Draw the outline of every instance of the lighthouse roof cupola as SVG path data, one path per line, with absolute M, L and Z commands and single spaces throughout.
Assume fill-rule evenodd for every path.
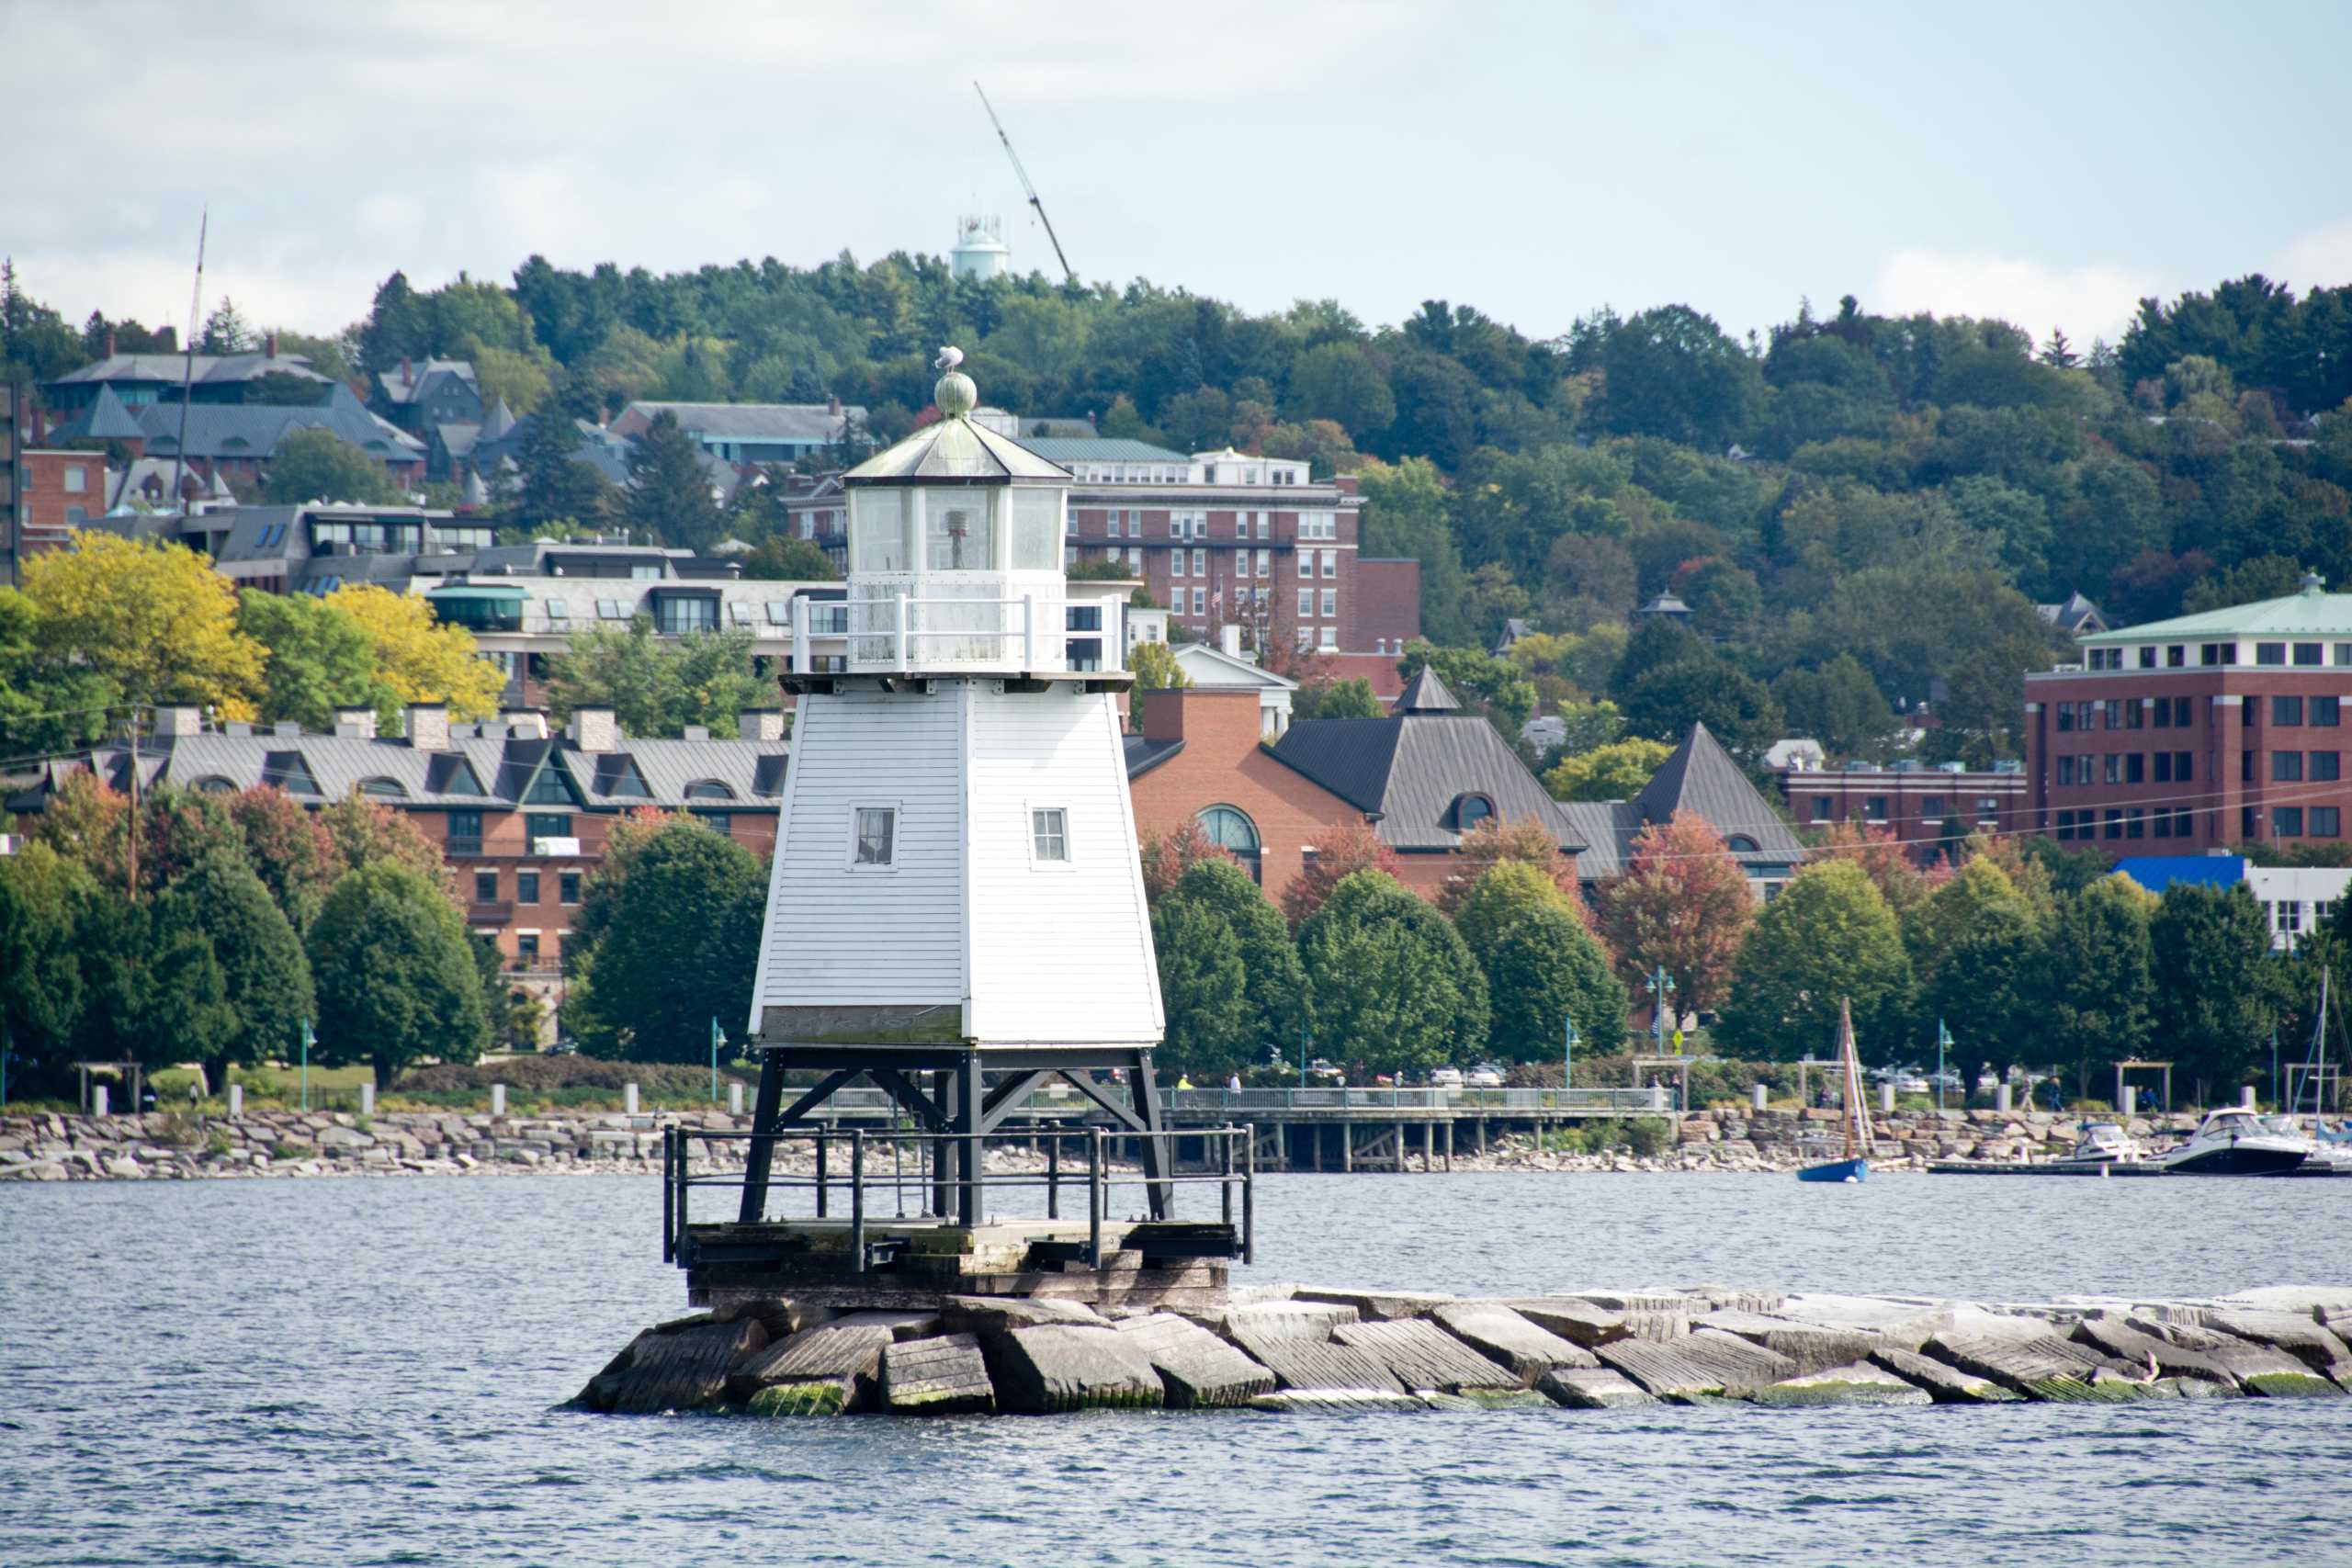
M 842 475 L 850 502 L 848 598 L 849 672 L 1014 673 L 1059 671 L 1066 667 L 1063 557 L 1066 496 L 1073 477 L 1065 469 L 970 418 L 979 397 L 958 348 L 942 348 L 933 396 L 941 417 Z

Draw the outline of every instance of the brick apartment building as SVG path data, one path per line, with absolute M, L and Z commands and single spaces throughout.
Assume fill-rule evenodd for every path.
M 540 714 L 515 712 L 492 722 L 453 725 L 439 704 L 407 708 L 402 736 L 379 736 L 370 709 L 339 711 L 334 734 L 304 733 L 292 725 L 206 728 L 197 708 L 164 706 L 138 750 L 141 786 L 232 792 L 272 784 L 312 808 L 357 795 L 405 815 L 443 851 L 465 897 L 469 927 L 494 939 L 507 965 L 534 988 L 552 991 L 585 874 L 600 864 L 610 829 L 631 810 L 650 807 L 693 813 L 758 856 L 772 852 L 786 757 L 780 710 L 752 710 L 741 716 L 741 740 L 715 739 L 693 728 L 677 739 L 625 736 L 608 708 L 582 708 L 560 733 Z M 38 812 L 69 775 L 88 770 L 119 791 L 130 787 L 130 750 L 119 744 L 47 764 L 37 781 L 6 803 L 10 812 Z
M 18 547 L 25 555 L 64 547 L 72 531 L 90 525 L 107 511 L 107 471 L 103 452 L 25 447 L 18 452 L 17 475 L 19 507 Z
M 2024 694 L 2029 826 L 2070 844 L 2096 845 L 2112 854 L 2200 852 L 2239 843 L 2295 844 L 2341 840 L 2352 795 L 2344 773 L 2346 698 L 2352 695 L 2352 595 L 2326 593 L 2314 575 L 2293 595 L 2081 637 L 2083 662 L 2026 676 Z
M 1811 829 L 1845 824 L 1886 830 L 1921 860 L 1932 859 L 1939 844 L 1977 832 L 1993 833 L 2030 824 L 2030 788 L 2023 770 L 1959 771 L 1915 766 L 1886 768 L 1854 763 L 1842 769 L 1789 766 L 1774 771 L 1790 810 L 1800 827 Z

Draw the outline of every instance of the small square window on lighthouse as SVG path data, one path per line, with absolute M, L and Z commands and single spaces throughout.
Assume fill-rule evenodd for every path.
M 852 869 L 886 869 L 894 865 L 897 809 L 890 807 L 856 807 L 853 810 Z
M 1066 807 L 1033 807 L 1030 812 L 1033 862 L 1039 865 L 1067 865 L 1070 859 Z

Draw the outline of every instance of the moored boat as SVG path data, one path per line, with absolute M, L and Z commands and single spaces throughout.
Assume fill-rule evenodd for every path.
M 1800 1181 L 1838 1183 L 1859 1182 L 1867 1179 L 1871 1135 L 1864 1098 L 1863 1080 L 1851 1022 L 1849 1003 L 1840 1000 L 1839 1041 L 1842 1072 L 1844 1156 L 1842 1159 L 1800 1168 L 1795 1175 Z
M 2043 1167 L 2053 1173 L 2082 1174 L 2100 1174 L 2111 1169 L 2139 1166 L 2145 1156 L 2142 1146 L 2118 1123 L 2110 1122 L 2086 1122 L 2082 1123 L 2075 1145 L 2068 1156 L 2044 1162 Z
M 2167 1174 L 2231 1176 L 2272 1176 L 2290 1173 L 2304 1164 L 2313 1145 L 2307 1140 L 2277 1132 L 2254 1113 L 2237 1107 L 2211 1111 L 2189 1139 L 2176 1147 L 2155 1153 L 2150 1161 Z

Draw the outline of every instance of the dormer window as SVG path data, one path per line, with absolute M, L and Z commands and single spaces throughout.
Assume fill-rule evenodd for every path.
M 1467 832 L 1496 815 L 1495 806 L 1490 797 L 1483 794 L 1472 793 L 1457 797 L 1454 810 L 1455 825 L 1458 831 Z
M 1757 840 L 1749 836 L 1735 834 L 1728 837 L 1725 841 L 1726 850 L 1735 853 L 1756 852 L 1760 847 Z

